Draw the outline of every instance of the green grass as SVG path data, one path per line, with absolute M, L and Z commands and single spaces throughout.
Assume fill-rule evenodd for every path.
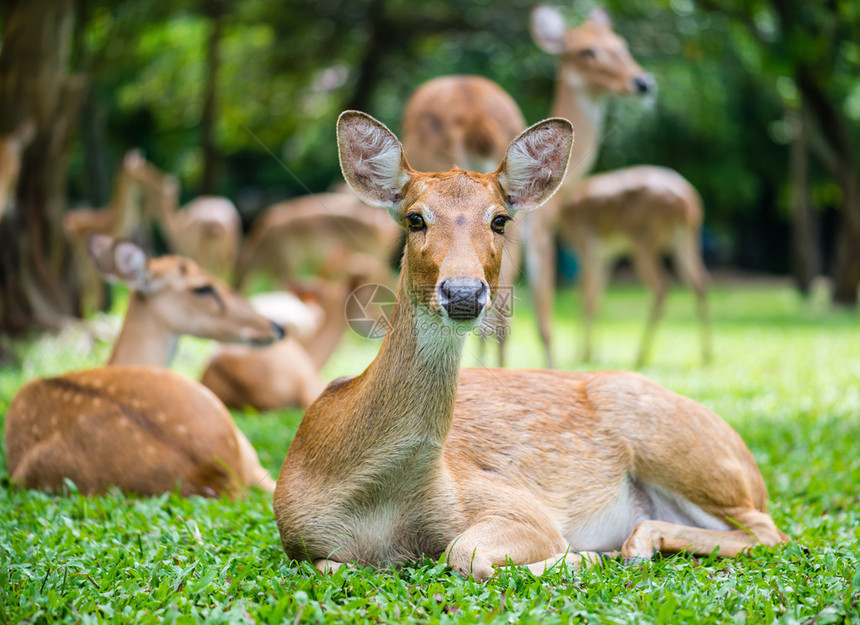
M 175 494 L 149 499 L 113 493 L 104 497 L 58 496 L 9 488 L 4 456 L 0 464 L 0 623 L 184 622 L 345 623 L 453 622 L 460 623 L 825 623 L 860 622 L 860 504 L 857 493 L 860 480 L 860 319 L 856 314 L 831 312 L 819 301 L 805 304 L 788 287 L 716 287 L 711 298 L 714 321 L 715 363 L 701 368 L 692 298 L 682 291 L 672 292 L 647 376 L 714 409 L 742 434 L 757 459 L 770 490 L 772 516 L 794 541 L 777 549 L 760 548 L 733 560 L 676 556 L 633 567 L 615 562 L 576 574 L 553 572 L 538 578 L 522 570 L 506 570 L 484 585 L 460 578 L 440 562 L 425 560 L 394 571 L 344 567 L 332 576 L 320 576 L 306 564 L 285 560 L 267 496 L 257 491 L 238 501 L 181 498 Z M 108 345 L 98 340 L 91 350 L 78 332 L 15 346 L 23 365 L 0 370 L 0 414 L 4 415 L 17 388 L 28 379 L 101 363 L 107 357 Z M 616 287 L 609 295 L 598 327 L 596 368 L 628 368 L 634 357 L 647 300 L 641 288 Z M 265 466 L 276 473 L 302 415 L 297 410 L 235 416 L 256 447 Z M 556 353 L 563 368 L 585 368 L 576 359 L 580 327 L 576 296 L 567 291 L 558 301 Z M 517 367 L 541 367 L 542 358 L 528 300 L 519 301 L 510 353 Z M 325 371 L 329 377 L 359 372 L 372 358 L 379 344 L 350 335 Z M 175 368 L 188 375 L 198 374 L 210 347 L 204 341 L 184 340 Z M 476 364 L 477 345 L 469 343 L 465 364 Z

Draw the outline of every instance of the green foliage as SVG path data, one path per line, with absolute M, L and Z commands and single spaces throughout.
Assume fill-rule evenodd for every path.
M 555 75 L 555 61 L 532 44 L 527 27 L 533 0 L 411 2 L 407 0 L 297 0 L 286 3 L 246 0 L 227 4 L 217 101 L 216 143 L 224 161 L 216 190 L 237 200 L 249 219 L 272 200 L 323 190 L 339 182 L 333 121 L 344 107 L 360 106 L 397 130 L 408 94 L 424 81 L 440 75 L 460 73 L 485 75 L 513 93 L 530 123 L 548 116 Z M 860 120 L 860 49 L 853 34 L 860 23 L 854 3 L 687 0 L 607 1 L 616 31 L 628 40 L 634 57 L 656 77 L 660 91 L 654 100 L 616 99 L 610 113 L 597 170 L 647 163 L 672 166 L 692 181 L 704 198 L 707 226 L 719 243 L 716 259 L 775 272 L 788 268 L 788 144 L 792 134 L 785 121 L 785 109 L 799 104 L 793 68 L 799 59 L 811 62 L 825 89 L 850 121 Z M 79 22 L 77 66 L 90 75 L 95 96 L 106 112 L 107 149 L 115 164 L 126 148 L 141 147 L 158 166 L 180 176 L 188 198 L 196 187 L 203 167 L 199 126 L 205 78 L 205 43 L 211 26 L 202 8 L 206 3 L 102 0 L 87 4 Z M 561 4 L 571 25 L 579 24 L 598 3 L 588 0 Z M 78 195 L 86 185 L 82 145 L 72 156 L 73 189 Z M 815 26 L 782 32 L 776 4 L 790 5 L 793 23 Z M 831 195 L 816 193 L 813 198 L 821 211 L 839 205 Z M 814 169 L 816 188 L 829 180 Z M 855 146 L 860 143 L 855 123 Z
M 860 434 L 860 362 L 856 353 L 860 332 L 855 316 L 825 311 L 823 300 L 804 303 L 785 286 L 716 287 L 712 297 L 716 359 L 710 368 L 698 367 L 697 328 L 690 294 L 674 291 L 667 301 L 668 318 L 659 331 L 650 377 L 713 408 L 741 433 L 757 459 L 770 489 L 772 515 L 794 541 L 777 549 L 758 548 L 733 560 L 676 556 L 633 567 L 614 562 L 576 574 L 555 570 L 537 578 L 525 570 L 504 570 L 484 585 L 460 578 L 440 562 L 425 560 L 394 571 L 344 567 L 332 576 L 322 576 L 305 563 L 288 562 L 281 551 L 269 497 L 257 491 L 237 501 L 165 496 L 141 499 L 114 492 L 102 497 L 58 496 L 9 488 L 5 460 L 0 467 L 0 622 L 59 623 L 372 623 L 840 623 L 860 620 L 860 508 L 857 491 L 860 475 L 856 443 Z M 80 348 L 78 333 L 16 346 L 21 367 L 0 369 L 0 414 L 4 414 L 16 390 L 26 380 L 104 361 L 108 345 L 97 340 L 92 351 Z M 612 290 L 598 324 L 598 367 L 622 368 L 632 362 L 647 300 L 642 289 L 622 285 Z M 235 415 L 268 469 L 276 473 L 302 414 L 289 410 L 266 414 Z M 509 357 L 525 368 L 541 364 L 530 301 L 520 298 L 518 303 Z M 567 292 L 558 300 L 556 350 L 564 368 L 585 368 L 574 359 L 581 326 L 575 320 L 578 298 Z M 372 358 L 379 344 L 350 335 L 325 371 L 328 377 L 358 373 Z M 205 362 L 208 343 L 183 339 L 176 368 L 195 376 Z M 480 363 L 477 343 L 466 345 L 466 364 Z

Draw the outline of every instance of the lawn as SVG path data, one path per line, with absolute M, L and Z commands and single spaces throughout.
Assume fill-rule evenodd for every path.
M 778 549 L 757 548 L 733 560 L 674 556 L 631 567 L 615 562 L 579 573 L 553 571 L 539 578 L 521 570 L 504 570 L 484 585 L 460 578 L 439 561 L 425 560 L 394 571 L 344 567 L 332 576 L 321 576 L 305 563 L 288 562 L 282 553 L 269 497 L 257 491 L 238 501 L 177 497 L 138 498 L 115 492 L 103 497 L 61 496 L 9 489 L 4 455 L 0 461 L 0 623 L 132 623 L 279 623 L 425 622 L 488 623 L 825 623 L 860 622 L 860 501 L 860 316 L 828 311 L 821 301 L 803 302 L 787 286 L 762 284 L 715 287 L 712 296 L 715 361 L 701 368 L 692 296 L 680 290 L 671 294 L 647 376 L 709 406 L 739 431 L 755 455 L 770 490 L 772 517 L 794 540 Z M 26 380 L 102 363 L 110 345 L 76 330 L 16 346 L 21 365 L 0 370 L 0 415 L 4 415 L 17 388 Z M 633 361 L 648 296 L 638 287 L 620 286 L 609 292 L 597 333 L 597 368 L 628 368 Z M 298 410 L 266 414 L 235 414 L 238 424 L 256 446 L 264 466 L 276 474 L 302 415 Z M 576 295 L 567 291 L 556 304 L 556 353 L 562 368 L 585 368 L 576 358 L 580 327 Z M 520 367 L 541 367 L 542 359 L 528 299 L 518 300 L 509 360 Z M 350 335 L 325 370 L 328 377 L 358 373 L 372 358 L 379 344 Z M 199 373 L 210 345 L 185 338 L 174 368 L 190 376 Z M 97 320 L 97 335 L 109 338 L 119 319 L 109 315 Z M 464 362 L 478 364 L 477 345 L 468 343 Z

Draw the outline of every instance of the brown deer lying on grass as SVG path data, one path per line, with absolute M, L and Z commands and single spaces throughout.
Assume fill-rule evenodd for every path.
M 454 570 L 482 581 L 506 564 L 523 565 L 538 574 L 559 563 L 579 566 L 600 551 L 620 550 L 624 558 L 650 558 L 655 551 L 733 556 L 758 544 L 773 545 L 788 540 L 765 512 L 767 491 L 752 455 L 732 428 L 707 408 L 632 373 L 459 369 L 464 337 L 480 325 L 498 283 L 507 224 L 517 212 L 536 209 L 556 191 L 564 176 L 572 141 L 572 126 L 564 119 L 550 119 L 529 128 L 512 142 L 502 163 L 492 174 L 480 174 L 454 169 L 446 173 L 418 173 L 410 167 L 394 134 L 364 113 L 345 112 L 338 121 L 338 146 L 345 179 L 365 201 L 385 208 L 408 232 L 392 325 L 375 360 L 360 376 L 332 383 L 306 413 L 282 466 L 273 503 L 283 548 L 290 558 L 311 561 L 323 572 L 347 562 L 386 565 L 444 553 Z
M 167 370 L 179 335 L 190 334 L 222 341 L 240 341 L 267 344 L 284 336 L 281 329 L 256 313 L 242 297 L 188 259 L 172 256 L 151 259 L 135 244 L 105 236 L 90 236 L 90 251 L 99 269 L 110 278 L 124 281 L 131 287 L 128 310 L 108 366 L 30 382 L 15 395 L 6 417 L 5 438 L 8 465 L 12 482 L 30 488 L 59 491 L 65 478 L 71 479 L 82 493 L 101 493 L 111 486 L 144 495 L 168 491 L 178 484 L 183 495 L 233 493 L 245 486 L 256 485 L 271 491 L 274 485 L 247 439 L 235 425 L 226 409 L 208 389 Z
M 375 271 L 377 265 L 373 262 L 361 263 L 351 255 L 353 266 L 347 269 L 350 276 L 347 280 L 320 279 L 296 286 L 304 296 L 314 300 L 321 309 L 322 317 L 318 326 L 307 336 L 289 337 L 268 347 L 256 348 L 240 345 L 224 345 L 219 347 L 208 364 L 200 382 L 215 393 L 228 407 L 240 409 L 248 405 L 262 412 L 288 406 L 308 408 L 325 388 L 320 371 L 336 348 L 347 328 L 345 307 L 348 296 L 366 280 L 361 265 Z M 289 326 L 288 319 L 276 319 L 283 324 Z

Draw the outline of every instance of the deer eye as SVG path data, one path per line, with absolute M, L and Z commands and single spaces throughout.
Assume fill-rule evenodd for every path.
M 422 231 L 426 229 L 426 225 L 424 220 L 422 216 L 417 213 L 408 213 L 405 217 L 407 224 L 408 229 L 413 232 Z
M 211 285 L 204 285 L 192 288 L 191 291 L 194 295 L 201 296 L 215 295 L 215 288 Z
M 494 217 L 491 223 L 491 229 L 495 232 L 500 234 L 504 234 L 506 224 L 512 219 L 508 215 L 498 215 Z
M 578 56 L 582 59 L 592 59 L 596 57 L 596 51 L 594 47 L 590 47 L 582 49 L 578 52 Z

